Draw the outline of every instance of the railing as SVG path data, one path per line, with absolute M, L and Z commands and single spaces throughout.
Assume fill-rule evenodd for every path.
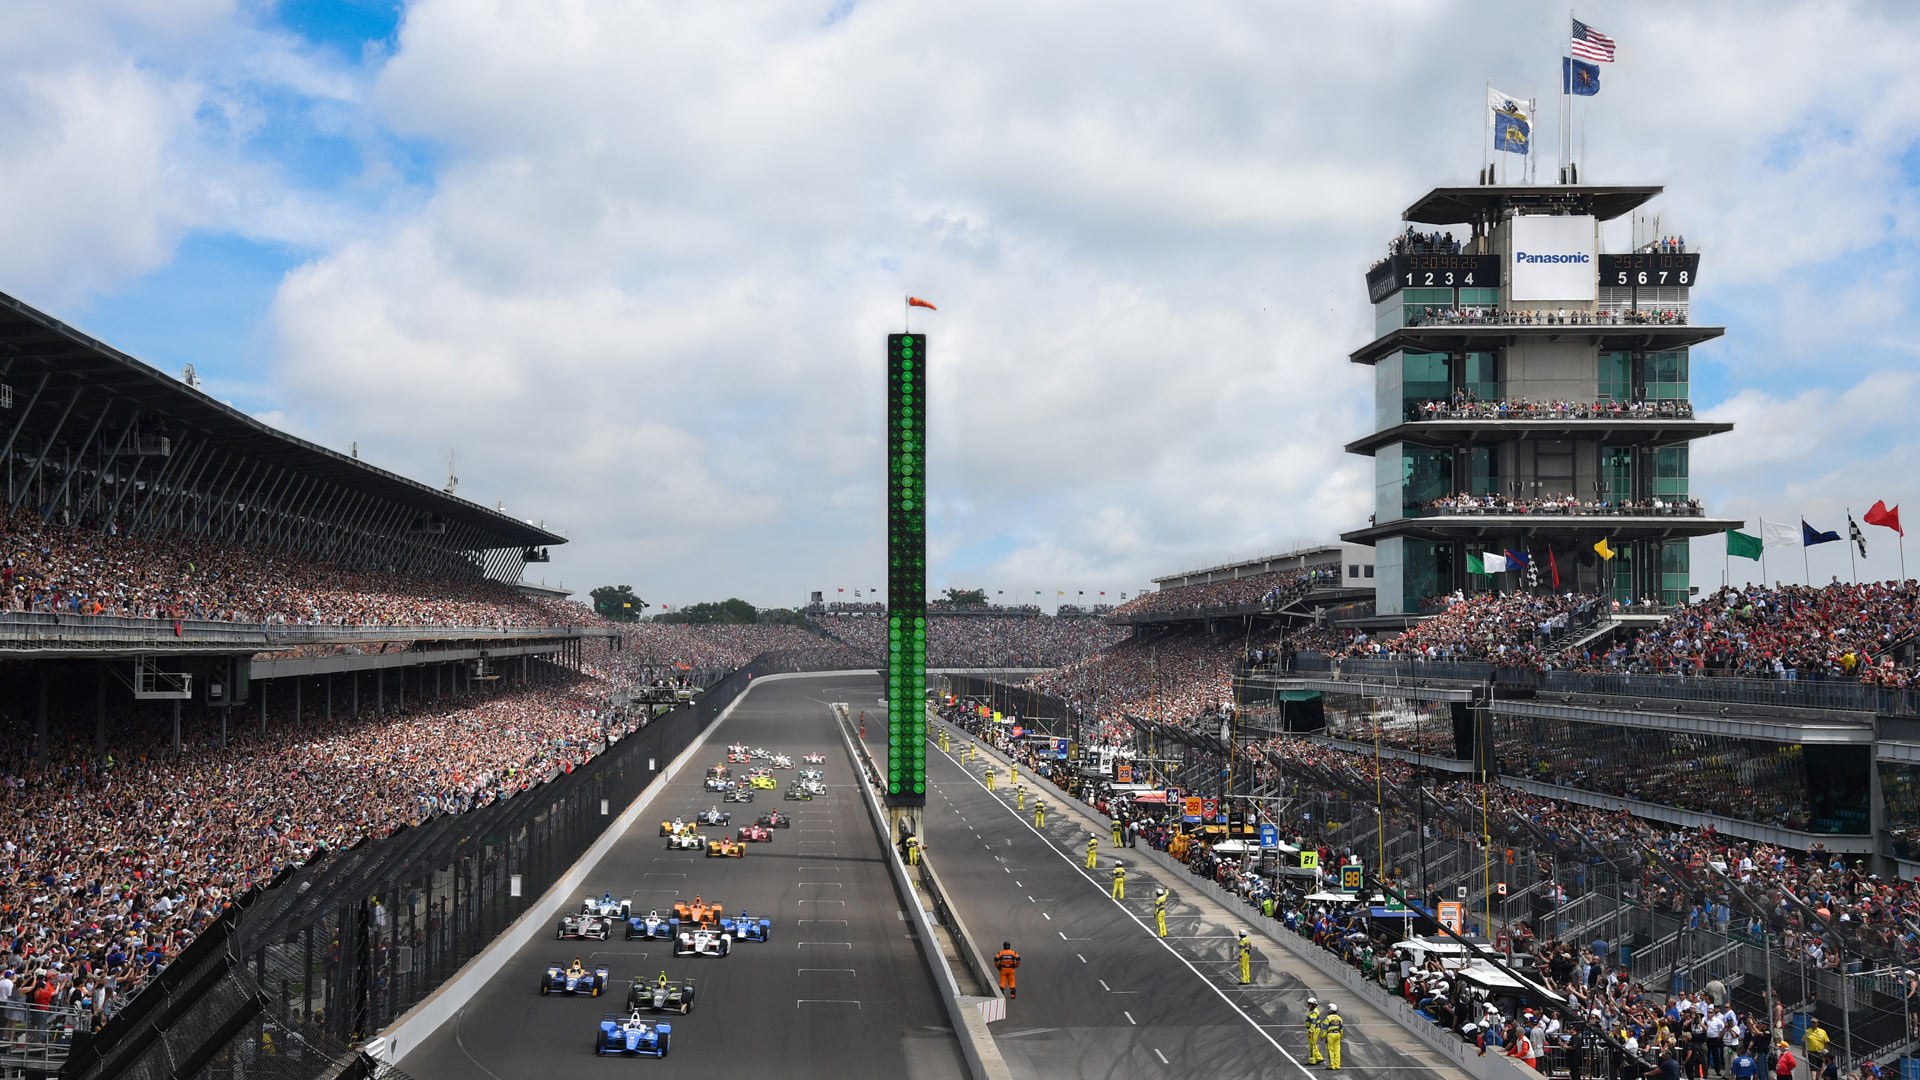
M 90 1038 L 91 1020 L 81 1009 L 35 1005 L 17 1001 L 9 1004 L 24 1011 L 24 1025 L 15 1028 L 16 1021 L 9 1023 L 0 1042 L 0 1072 L 17 1071 L 51 1074 L 64 1063 L 76 1040 Z
M 563 624 L 544 627 L 371 624 L 345 625 L 223 622 L 215 620 L 169 620 L 36 612 L 0 612 L 0 649 L 15 647 L 79 646 L 116 642 L 164 647 L 185 644 L 214 644 L 267 649 L 307 644 L 344 644 L 426 638 L 496 639 L 525 639 L 561 636 L 617 636 L 616 629 Z
M 1668 517 L 1695 518 L 1705 516 L 1704 508 L 1696 503 L 1612 502 L 1588 500 L 1513 500 L 1495 496 L 1465 496 L 1409 508 L 1402 512 L 1407 518 L 1548 516 L 1561 517 Z
M 1520 666 L 1496 666 L 1488 662 L 1373 658 L 1332 659 L 1303 655 L 1295 660 L 1294 674 L 1317 674 L 1325 670 L 1338 679 L 1391 679 L 1418 685 L 1430 682 L 1486 683 L 1491 677 L 1497 690 L 1532 690 L 1539 694 L 1578 694 L 1602 697 L 1786 707 L 1899 716 L 1920 715 L 1920 690 L 1880 687 L 1845 679 L 1762 679 L 1704 674 L 1694 675 L 1543 670 Z M 1373 688 L 1356 688 L 1356 693 L 1380 692 Z
M 1449 326 L 1620 326 L 1685 325 L 1689 323 L 1689 311 L 1683 306 L 1643 311 L 1603 311 L 1591 312 L 1558 310 L 1496 309 L 1469 306 L 1457 308 L 1431 308 L 1417 313 L 1408 311 L 1406 327 Z
M 1452 420 L 1582 421 L 1689 420 L 1695 415 L 1689 401 L 1661 400 L 1626 403 L 1610 402 L 1567 404 L 1497 401 L 1471 401 L 1456 403 L 1443 399 L 1409 400 L 1405 408 L 1405 419 L 1409 422 Z

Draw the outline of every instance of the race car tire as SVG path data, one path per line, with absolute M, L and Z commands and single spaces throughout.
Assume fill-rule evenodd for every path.
M 659 1037 L 659 1054 L 663 1059 L 667 1054 L 670 1047 L 670 1034 L 668 1035 L 663 1035 Z
M 591 989 L 590 996 L 595 997 L 600 996 L 600 988 L 597 984 Z
M 543 979 L 540 985 L 539 992 L 540 996 L 548 996 L 551 991 L 550 983 Z

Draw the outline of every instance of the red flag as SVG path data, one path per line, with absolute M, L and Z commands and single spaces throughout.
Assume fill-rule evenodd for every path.
M 1557 560 L 1551 548 L 1549 548 L 1549 560 L 1553 587 L 1557 589 L 1561 586 L 1557 568 Z
M 1865 513 L 1863 519 L 1867 524 L 1888 527 L 1904 538 L 1904 532 L 1900 524 L 1897 505 L 1891 508 L 1886 507 L 1884 500 L 1879 500 Z
M 908 306 L 925 308 L 931 310 L 937 310 L 935 305 L 918 297 L 909 296 L 907 299 Z

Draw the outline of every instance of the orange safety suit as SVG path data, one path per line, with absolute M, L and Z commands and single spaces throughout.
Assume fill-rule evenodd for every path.
M 1020 955 L 1009 948 L 1000 950 L 996 955 L 994 962 L 999 971 L 999 986 L 1008 992 L 1009 997 L 1015 996 L 1016 978 L 1015 972 L 1021 961 Z

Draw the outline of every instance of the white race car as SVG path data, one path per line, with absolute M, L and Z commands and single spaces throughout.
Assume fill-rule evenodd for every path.
M 824 764 L 825 756 L 819 753 L 811 753 L 806 755 L 803 760 L 809 765 L 815 766 Z
M 820 780 L 808 780 L 802 782 L 802 786 L 808 791 L 817 796 L 824 796 L 827 792 L 827 788 L 824 782 Z
M 555 934 L 558 939 L 574 939 L 607 940 L 610 935 L 611 919 L 592 914 L 565 914 L 561 918 Z
M 770 762 L 771 767 L 777 769 L 791 769 L 795 767 L 793 760 L 790 756 L 782 754 L 773 756 Z
M 824 779 L 823 770 L 810 768 L 799 772 L 797 778 L 803 781 L 816 781 Z
M 703 835 L 692 832 L 687 830 L 670 837 L 668 846 L 670 850 L 705 850 L 707 843 L 707 838 Z
M 733 939 L 731 934 L 704 927 L 682 928 L 675 939 L 673 951 L 674 956 L 699 956 L 726 957 L 730 952 Z
M 582 915 L 592 915 L 610 920 L 617 919 L 624 920 L 631 916 L 631 900 L 626 898 L 615 898 L 608 890 L 599 898 L 588 897 L 584 899 L 581 911 Z

